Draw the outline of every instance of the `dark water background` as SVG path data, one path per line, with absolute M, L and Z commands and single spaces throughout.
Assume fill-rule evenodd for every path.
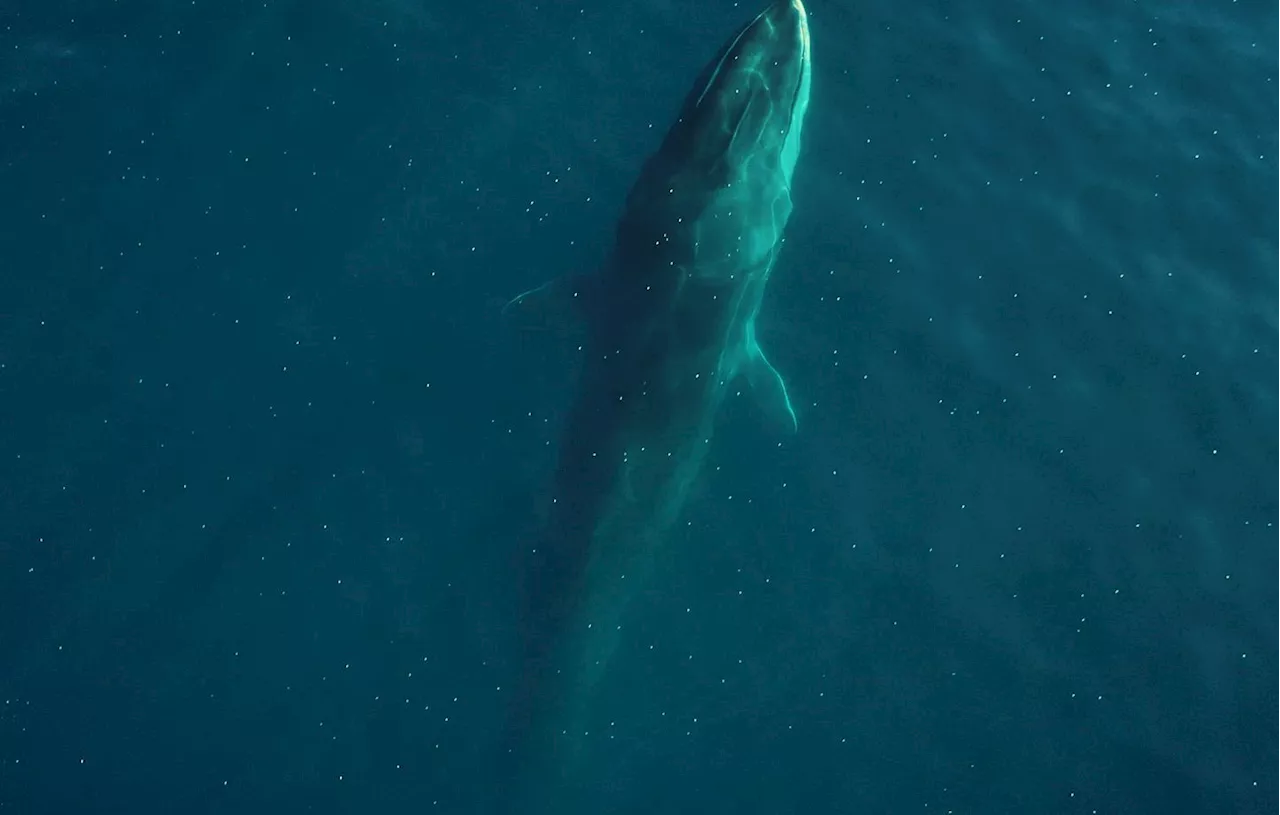
M 627 187 L 704 61 L 753 8 L 728 2 L 623 4 L 367 2 L 20 2 L 0 0 L 0 810 L 24 813 L 468 812 L 486 782 L 510 634 L 508 545 L 541 496 L 568 394 L 568 348 L 521 341 L 503 328 L 495 307 L 514 292 L 599 260 Z M 617 789 L 615 812 L 1273 813 L 1277 798 L 1277 9 L 1266 2 L 811 2 L 815 87 L 788 241 L 761 320 L 762 341 L 799 402 L 801 434 L 783 440 L 744 398 L 726 410 L 705 482 L 603 690 L 612 736 L 598 754 L 599 776 Z

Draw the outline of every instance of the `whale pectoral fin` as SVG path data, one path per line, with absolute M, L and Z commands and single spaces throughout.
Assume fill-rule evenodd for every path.
M 783 425 L 792 432 L 799 430 L 795 411 L 787 391 L 785 383 L 780 375 L 767 359 L 752 335 L 748 342 L 743 370 L 754 393 L 765 411 L 771 419 Z
M 554 279 L 518 295 L 503 306 L 502 314 L 519 328 L 525 330 L 552 330 L 563 331 L 581 326 L 584 322 L 585 311 L 594 295 L 596 275 L 575 275 Z

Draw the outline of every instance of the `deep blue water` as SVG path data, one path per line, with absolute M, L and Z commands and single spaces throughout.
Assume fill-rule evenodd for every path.
M 282 1 L 8 3 L 0 6 L 0 812 L 470 812 L 488 781 L 511 639 L 511 543 L 545 495 L 574 349 L 515 336 L 497 314 L 503 299 L 556 275 L 589 269 L 603 256 L 625 192 L 703 63 L 754 8 L 733 3 L 578 4 Z M 800 434 L 782 439 L 745 397 L 725 410 L 703 486 L 629 627 L 600 704 L 611 733 L 594 760 L 615 812 L 907 813 L 1262 813 L 1277 803 L 1277 8 L 1264 2 L 811 2 L 815 87 L 789 234 L 760 322 L 761 337 L 799 404 Z

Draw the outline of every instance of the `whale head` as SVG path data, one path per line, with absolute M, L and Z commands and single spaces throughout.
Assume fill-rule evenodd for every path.
M 801 0 L 776 0 L 729 38 L 695 81 L 659 150 L 650 157 L 630 194 L 619 228 L 618 245 L 625 248 L 623 262 L 640 272 L 640 285 L 653 286 L 655 270 L 677 267 L 683 277 L 736 284 L 746 279 L 766 277 L 792 210 L 791 183 L 800 149 L 801 132 L 810 97 L 811 53 L 807 15 Z
M 684 142 L 694 156 L 703 158 L 708 171 L 722 173 L 727 184 L 747 174 L 775 168 L 789 181 L 796 165 L 803 121 L 810 100 L 811 52 L 807 15 L 801 0 L 777 0 L 732 36 L 694 84 L 669 137 Z

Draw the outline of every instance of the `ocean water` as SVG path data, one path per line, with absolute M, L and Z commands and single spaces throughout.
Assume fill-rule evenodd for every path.
M 162 3 L 70 0 L 0 5 L 0 812 L 474 812 L 490 779 L 512 637 L 511 544 L 544 499 L 575 352 L 558 337 L 520 338 L 497 310 L 515 292 L 600 262 L 626 190 L 703 63 L 755 7 L 732 2 L 608 4 L 282 1 Z M 1263 813 L 1277 803 L 1277 8 L 1262 2 L 811 2 L 815 84 L 788 237 L 760 321 L 761 339 L 797 401 L 800 433 L 781 437 L 745 396 L 726 408 L 701 490 L 640 603 L 598 701 L 600 811 L 692 813 Z

